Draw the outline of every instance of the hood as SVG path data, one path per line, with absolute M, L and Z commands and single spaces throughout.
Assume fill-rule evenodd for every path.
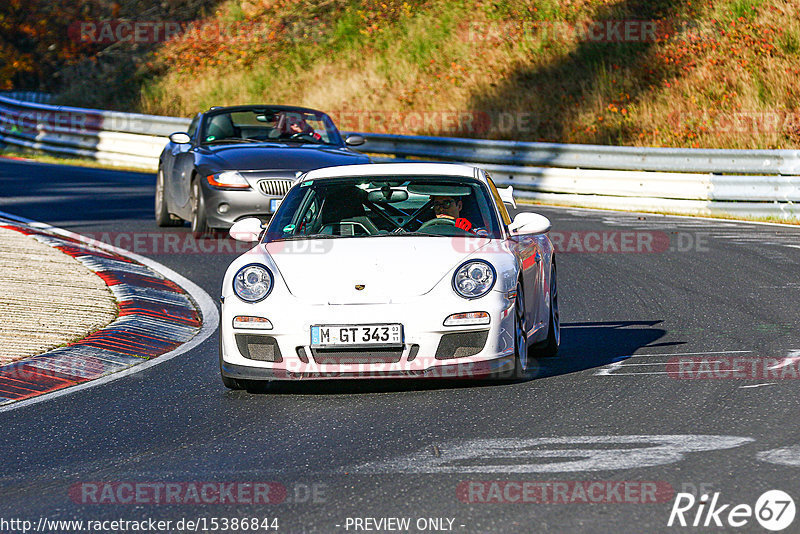
M 248 170 L 299 170 L 306 171 L 324 167 L 366 163 L 370 162 L 368 157 L 359 153 L 352 152 L 344 148 L 310 148 L 302 147 L 239 145 L 224 145 L 209 149 L 205 158 L 205 163 L 221 169 Z
M 264 245 L 274 261 L 290 292 L 298 298 L 314 303 L 333 304 L 386 303 L 429 293 L 452 269 L 492 241 L 485 238 L 473 239 L 419 236 L 391 237 L 346 238 L 275 242 Z M 364 285 L 364 290 L 356 290 L 355 285 Z

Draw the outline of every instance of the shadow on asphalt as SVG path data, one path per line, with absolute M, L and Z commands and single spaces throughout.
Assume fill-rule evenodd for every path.
M 527 378 L 518 380 L 500 378 L 486 379 L 376 379 L 276 382 L 254 387 L 248 391 L 257 394 L 302 395 L 325 395 L 403 392 L 500 386 L 577 372 L 606 365 L 626 359 L 642 348 L 680 345 L 684 342 L 654 343 L 665 335 L 666 331 L 657 327 L 662 320 L 650 321 L 628 321 L 608 322 L 562 323 L 562 337 L 559 355 L 555 357 L 534 359 L 531 363 L 531 369 Z
M 631 357 L 637 350 L 647 347 L 657 347 L 681 345 L 685 342 L 654 343 L 665 335 L 666 331 L 657 326 L 664 321 L 628 321 L 606 322 L 562 323 L 561 345 L 558 356 L 554 358 L 542 358 L 537 360 L 538 368 L 531 371 L 535 378 L 543 378 L 582 371 L 588 369 L 602 367 Z

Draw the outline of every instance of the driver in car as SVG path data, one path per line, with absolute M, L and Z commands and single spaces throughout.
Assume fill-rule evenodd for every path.
M 437 219 L 446 219 L 453 220 L 456 227 L 468 232 L 478 235 L 489 235 L 485 229 L 473 227 L 473 224 L 467 219 L 459 216 L 463 206 L 462 200 L 449 196 L 432 196 L 433 208 L 435 215 Z
M 322 136 L 318 133 L 302 118 L 290 114 L 286 116 L 286 118 L 288 125 L 288 133 L 290 136 L 299 135 L 305 135 L 311 137 L 316 140 L 321 140 Z

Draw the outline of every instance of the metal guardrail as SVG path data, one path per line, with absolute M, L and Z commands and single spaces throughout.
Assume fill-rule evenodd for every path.
M 33 103 L 0 96 L 0 142 L 23 148 L 32 149 L 65 156 L 88 157 L 107 164 L 151 170 L 157 169 L 159 154 L 167 142 L 169 133 L 188 129 L 189 119 L 117 112 Z
M 406 158 L 411 157 L 493 164 L 524 166 L 532 165 L 578 169 L 631 170 L 706 173 L 771 174 L 800 175 L 800 151 L 790 150 L 741 150 L 623 147 L 596 145 L 575 145 L 436 137 L 416 137 L 381 134 L 367 134 L 369 152 Z
M 0 92 L 0 96 L 21 101 L 44 104 L 48 104 L 53 99 L 53 95 L 49 93 L 32 91 L 8 91 L 4 92 Z
M 363 134 L 367 140 L 362 151 L 375 155 L 373 159 L 385 162 L 423 160 L 449 161 L 474 164 L 488 170 L 498 185 L 513 186 L 518 198 L 561 205 L 630 210 L 657 211 L 698 215 L 721 215 L 800 219 L 800 154 L 799 150 L 741 150 L 687 149 L 577 145 L 430 137 L 414 137 L 379 134 Z
M 513 185 L 518 197 L 566 205 L 686 213 L 800 218 L 800 150 L 738 150 L 686 149 L 557 144 L 362 133 L 367 141 L 361 150 L 382 161 L 431 160 L 476 164 L 488 170 L 499 185 Z M 106 111 L 33 103 L 0 96 L 0 142 L 57 154 L 88 157 L 110 164 L 152 170 L 157 169 L 158 157 L 170 133 L 188 128 L 189 119 Z

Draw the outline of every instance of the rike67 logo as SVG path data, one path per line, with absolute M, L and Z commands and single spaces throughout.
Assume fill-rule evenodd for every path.
M 720 492 L 715 492 L 709 502 L 709 495 L 702 495 L 698 501 L 692 493 L 678 493 L 670 514 L 667 526 L 715 527 L 738 528 L 749 524 L 753 518 L 764 528 L 770 531 L 782 531 L 792 524 L 796 511 L 794 500 L 786 493 L 780 490 L 770 490 L 761 495 L 756 502 L 754 507 L 747 504 L 723 504 L 719 502 Z

